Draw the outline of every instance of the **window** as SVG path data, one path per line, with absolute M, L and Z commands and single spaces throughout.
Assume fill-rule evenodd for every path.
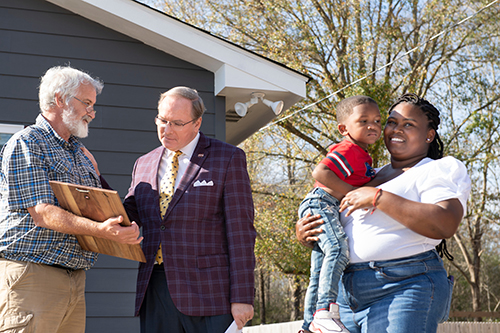
M 24 127 L 23 125 L 4 124 L 0 124 L 0 147 L 4 147 L 3 146 L 9 139 L 13 134 L 25 128 Z

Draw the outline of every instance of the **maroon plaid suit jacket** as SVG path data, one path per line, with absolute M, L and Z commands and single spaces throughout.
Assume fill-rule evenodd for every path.
M 189 165 L 174 195 L 163 220 L 160 216 L 157 176 L 160 161 L 165 148 L 161 146 L 138 159 L 135 164 L 130 188 L 124 203 L 130 218 L 141 226 L 144 238 L 142 247 L 148 262 L 140 264 L 137 283 L 136 306 L 135 310 L 137 316 L 143 301 L 155 260 L 155 255 L 161 240 L 165 270 L 169 291 L 178 310 L 187 315 L 196 316 L 211 316 L 231 313 L 230 303 L 254 304 L 254 246 L 256 233 L 253 225 L 254 211 L 249 178 L 246 167 L 246 157 L 241 149 L 208 137 L 201 133 L 200 138 Z M 214 186 L 203 186 L 210 182 Z

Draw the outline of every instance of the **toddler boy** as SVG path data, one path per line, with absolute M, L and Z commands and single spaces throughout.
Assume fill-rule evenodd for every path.
M 312 215 L 320 214 L 324 222 L 322 226 L 323 232 L 318 235 L 319 239 L 314 246 L 311 256 L 311 276 L 305 299 L 304 331 L 327 333 L 332 332 L 349 332 L 341 322 L 336 302 L 339 280 L 349 260 L 347 239 L 340 223 L 338 210 L 340 201 L 345 194 L 355 188 L 364 185 L 374 177 L 375 173 L 372 167 L 372 160 L 367 151 L 368 145 L 376 142 L 381 133 L 381 115 L 377 104 L 372 98 L 365 96 L 354 96 L 342 100 L 337 106 L 337 114 L 338 130 L 344 137 L 343 141 L 330 147 L 327 155 L 316 167 L 313 172 L 313 176 L 316 180 L 315 187 L 304 199 L 299 208 L 299 217 L 304 217 L 308 212 Z

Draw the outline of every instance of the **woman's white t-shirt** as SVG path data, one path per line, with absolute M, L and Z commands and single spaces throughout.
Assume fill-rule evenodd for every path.
M 377 209 L 371 214 L 371 210 L 356 210 L 348 218 L 341 214 L 341 221 L 348 238 L 351 263 L 397 259 L 421 253 L 432 249 L 441 242 L 441 240 L 428 238 L 414 232 Z M 446 157 L 436 160 L 426 158 L 399 176 L 377 187 L 410 200 L 425 203 L 434 203 L 455 198 L 461 202 L 465 214 L 466 204 L 470 190 L 470 179 L 463 163 L 452 157 Z

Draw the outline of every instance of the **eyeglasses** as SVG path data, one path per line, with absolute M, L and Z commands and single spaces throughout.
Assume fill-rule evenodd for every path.
M 166 127 L 164 126 L 170 125 L 172 129 L 177 130 L 178 130 L 184 127 L 184 126 L 197 120 L 199 118 L 191 119 L 193 120 L 187 122 L 175 121 L 168 121 L 163 119 L 158 116 L 155 117 L 155 122 L 157 126 Z
M 86 108 L 85 108 L 87 113 L 96 112 L 97 112 L 89 102 L 85 102 L 74 96 L 72 97 L 77 100 L 86 106 Z

